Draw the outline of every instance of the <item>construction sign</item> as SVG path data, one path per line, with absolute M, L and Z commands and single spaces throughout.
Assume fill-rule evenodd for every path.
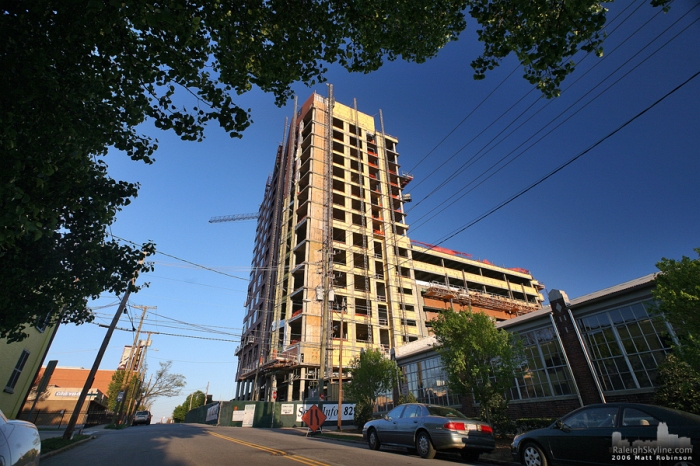
M 302 420 L 308 427 L 312 432 L 316 432 L 323 424 L 326 420 L 325 414 L 319 409 L 317 405 L 313 405 L 308 411 L 306 411 L 302 417 Z

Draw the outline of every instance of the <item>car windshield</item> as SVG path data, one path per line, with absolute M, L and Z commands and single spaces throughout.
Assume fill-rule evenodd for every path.
M 138 411 L 136 414 L 136 415 L 141 416 L 148 416 L 149 412 L 147 411 Z
M 451 418 L 455 418 L 468 419 L 465 415 L 455 409 L 449 407 L 433 406 L 427 406 L 428 411 L 431 415 L 440 416 Z

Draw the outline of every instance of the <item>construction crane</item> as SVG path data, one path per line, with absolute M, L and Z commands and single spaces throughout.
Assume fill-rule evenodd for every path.
M 259 213 L 249 213 L 245 214 L 237 214 L 224 216 L 212 217 L 209 221 L 209 223 L 216 223 L 236 221 L 249 220 L 254 220 L 259 217 Z

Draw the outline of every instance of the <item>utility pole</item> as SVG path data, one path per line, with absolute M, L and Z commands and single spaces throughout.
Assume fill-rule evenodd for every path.
M 344 322 L 344 313 L 346 309 L 346 298 L 343 296 L 340 319 L 340 327 L 339 334 L 340 332 L 339 353 L 339 384 L 338 407 L 337 425 L 338 431 L 342 431 L 342 412 L 343 390 L 343 342 L 344 336 L 343 332 Z
M 328 320 L 332 317 L 329 311 L 329 296 L 332 285 L 331 276 L 333 272 L 332 265 L 333 231 L 332 223 L 333 219 L 333 167 L 332 139 L 333 135 L 332 123 L 334 100 L 333 85 L 328 83 L 328 95 L 326 112 L 325 161 L 324 199 L 325 203 L 324 222 L 324 237 L 322 243 L 322 285 L 323 295 L 321 313 L 321 324 L 319 370 L 318 378 L 319 384 L 319 398 L 325 390 L 325 382 L 327 366 L 328 324 Z
M 97 355 L 77 402 L 63 436 L 63 439 L 70 440 L 72 435 L 86 397 L 94 381 L 95 376 L 115 328 L 125 308 L 131 290 L 128 285 L 127 288 L 103 341 Z M 144 263 L 142 258 L 138 263 L 139 266 Z M 135 276 L 130 283 L 135 285 Z
M 139 325 L 135 335 L 134 342 L 132 346 L 124 377 L 122 382 L 120 391 L 125 392 L 121 402 L 120 403 L 117 412 L 117 425 L 121 424 L 123 411 L 126 399 L 126 390 L 128 386 L 131 373 L 134 369 L 135 355 L 140 355 L 141 351 L 139 339 L 141 329 L 148 309 L 157 309 L 157 306 L 133 306 L 136 308 L 142 309 L 142 315 L 140 319 Z M 136 354 L 134 351 L 136 348 Z
M 138 349 L 140 354 L 139 359 L 139 370 L 141 374 L 138 384 L 138 388 L 135 384 L 132 391 L 132 395 L 128 406 L 126 412 L 127 419 L 136 411 L 138 410 L 138 406 L 142 399 L 143 398 L 141 394 L 143 387 L 146 373 L 145 372 L 145 364 L 147 351 L 151 343 L 151 336 L 152 332 L 145 332 L 148 336 L 146 343 L 143 347 L 140 344 Z M 152 374 L 147 386 L 148 387 L 152 378 Z

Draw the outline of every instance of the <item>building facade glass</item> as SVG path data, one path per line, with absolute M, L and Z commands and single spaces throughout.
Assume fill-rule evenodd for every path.
M 436 356 L 424 360 L 406 364 L 402 368 L 409 390 L 416 398 L 418 402 L 447 406 L 454 405 L 460 405 L 460 401 L 457 395 L 449 392 L 447 384 L 447 376 L 442 367 L 440 356 Z
M 670 351 L 672 343 L 672 330 L 660 316 L 650 316 L 647 309 L 654 302 L 646 301 L 601 312 L 578 319 L 578 323 L 598 377 L 605 391 L 612 391 L 653 387 L 658 366 Z
M 514 384 L 509 393 L 511 400 L 521 400 L 537 398 L 570 395 L 574 393 L 571 375 L 559 341 L 553 328 L 548 327 L 519 334 L 524 348 L 526 363 L 522 371 L 516 375 Z

